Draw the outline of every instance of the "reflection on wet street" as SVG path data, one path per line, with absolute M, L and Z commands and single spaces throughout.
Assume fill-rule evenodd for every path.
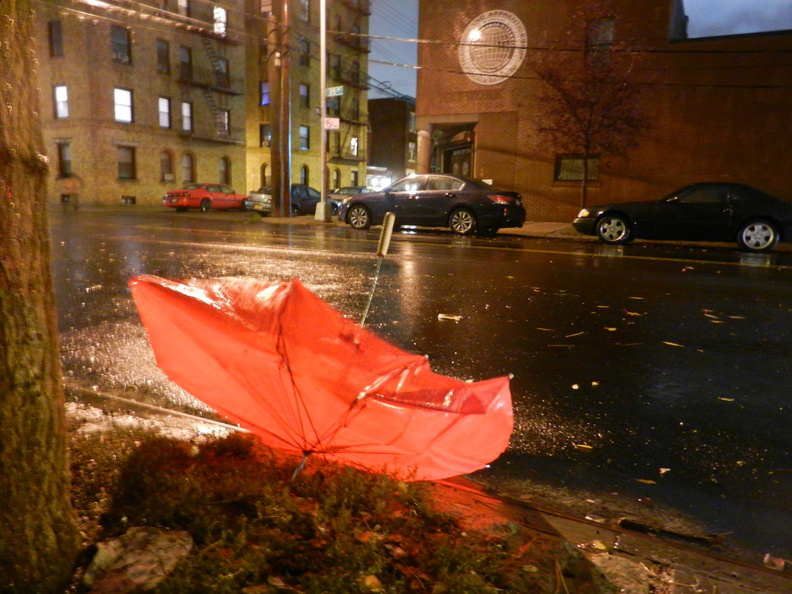
M 742 254 L 730 246 L 660 246 L 646 242 L 620 248 L 582 241 L 538 240 L 506 235 L 483 239 L 429 231 L 394 235 L 389 255 L 382 263 L 366 326 L 403 349 L 428 356 L 436 373 L 477 380 L 511 373 L 516 426 L 508 452 L 475 478 L 518 497 L 581 514 L 607 518 L 624 515 L 644 516 L 697 533 L 730 533 L 729 541 L 754 552 L 792 558 L 792 459 L 789 349 L 792 344 L 792 252 L 781 250 L 765 255 Z M 174 278 L 248 276 L 272 280 L 295 277 L 345 315 L 359 321 L 374 285 L 378 228 L 363 233 L 333 224 L 279 224 L 244 213 L 178 213 L 118 208 L 52 213 L 52 247 L 65 373 L 81 385 L 205 413 L 207 408 L 176 388 L 158 371 L 127 288 L 126 279 L 141 272 Z

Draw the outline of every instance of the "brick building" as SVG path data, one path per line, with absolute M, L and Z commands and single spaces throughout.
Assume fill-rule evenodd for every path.
M 571 220 L 581 206 L 582 155 L 570 154 L 548 143 L 537 131 L 541 124 L 539 99 L 544 84 L 533 66 L 543 54 L 578 51 L 581 61 L 590 50 L 607 50 L 630 35 L 626 45 L 642 56 L 632 81 L 640 88 L 640 106 L 652 125 L 624 157 L 596 154 L 591 163 L 586 204 L 660 197 L 672 189 L 694 181 L 717 180 L 745 182 L 792 201 L 788 174 L 792 159 L 792 34 L 785 32 L 688 40 L 683 0 L 660 2 L 625 0 L 582 2 L 578 0 L 537 0 L 529 3 L 518 0 L 459 0 L 450 12 L 445 3 L 422 0 L 419 4 L 419 38 L 431 41 L 420 46 L 417 89 L 418 171 L 438 170 L 458 172 L 519 190 L 525 197 L 529 220 Z M 559 45 L 580 9 L 589 9 L 581 49 Z
M 288 68 L 288 88 L 291 152 L 291 182 L 320 187 L 322 127 L 318 117 L 320 102 L 320 0 L 289 0 L 290 23 L 286 30 L 281 25 L 278 7 L 280 0 L 247 0 L 246 35 L 248 39 L 247 58 L 247 187 L 253 189 L 272 183 L 273 133 L 279 110 L 276 94 L 282 75 L 282 68 Z M 335 0 L 327 3 L 326 84 L 328 88 L 344 87 L 342 94 L 327 98 L 327 116 L 339 120 L 339 129 L 326 131 L 327 164 L 327 188 L 364 183 L 366 173 L 368 114 L 368 44 L 369 0 Z
M 377 141 L 371 143 L 369 162 L 369 167 L 384 173 L 390 181 L 395 181 L 407 175 L 415 173 L 417 154 L 417 135 L 415 127 L 415 106 L 413 98 L 399 97 L 374 99 L 369 101 L 369 113 L 371 128 L 371 137 Z
M 158 204 L 167 190 L 191 181 L 220 181 L 244 191 L 244 101 L 243 40 L 231 31 L 240 31 L 242 22 L 241 0 L 224 3 L 222 7 L 189 0 L 142 0 L 129 9 L 127 2 L 90 3 L 64 0 L 37 5 L 39 68 L 43 133 L 51 164 L 50 200 L 57 201 L 69 186 L 63 182 L 72 174 L 80 180 L 80 201 L 93 204 L 116 204 L 123 202 Z
M 272 157 L 268 128 L 271 124 L 269 77 L 280 68 L 280 57 L 289 56 L 290 180 L 319 186 L 320 157 L 319 0 L 287 0 L 292 20 L 285 42 L 273 42 L 272 31 L 280 26 L 273 15 L 273 0 L 105 0 L 50 0 L 37 4 L 37 29 L 42 129 L 51 165 L 49 199 L 57 203 L 63 194 L 79 193 L 82 204 L 160 204 L 165 191 L 192 181 L 225 183 L 244 194 L 272 181 L 267 177 Z M 367 147 L 367 43 L 362 36 L 368 32 L 369 0 L 339 0 L 328 4 L 328 84 L 344 85 L 345 94 L 328 102 L 328 115 L 340 118 L 340 128 L 327 134 L 329 183 L 352 184 L 365 179 Z

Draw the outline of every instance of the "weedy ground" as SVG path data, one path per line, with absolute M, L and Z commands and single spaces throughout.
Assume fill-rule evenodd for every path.
M 515 536 L 506 526 L 501 534 L 471 532 L 452 515 L 438 510 L 423 482 L 403 482 L 393 477 L 326 463 L 311 465 L 294 478 L 295 460 L 284 460 L 260 449 L 249 436 L 235 434 L 198 445 L 142 432 L 117 430 L 99 433 L 70 432 L 70 447 L 73 499 L 84 540 L 84 552 L 72 591 L 80 593 L 79 578 L 96 550 L 96 542 L 123 534 L 130 526 L 154 526 L 167 530 L 188 530 L 196 547 L 157 589 L 158 594 L 198 592 L 298 592 L 311 593 L 430 592 L 434 594 L 539 591 L 513 578 L 519 572 L 510 540 Z

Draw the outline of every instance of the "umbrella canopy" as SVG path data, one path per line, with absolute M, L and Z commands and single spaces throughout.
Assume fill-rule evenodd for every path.
M 255 433 L 267 446 L 303 455 L 316 454 L 372 470 L 386 469 L 405 478 L 436 479 L 467 473 L 484 467 L 506 449 L 514 424 L 507 376 L 470 384 L 431 372 L 427 358 L 406 353 L 347 319 L 297 281 L 269 282 L 251 279 L 205 279 L 180 282 L 143 274 L 128 281 L 159 366 L 174 382 L 230 420 Z

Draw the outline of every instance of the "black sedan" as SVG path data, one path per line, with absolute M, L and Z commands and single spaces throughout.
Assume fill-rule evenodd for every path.
M 427 174 L 407 176 L 381 192 L 358 194 L 343 201 L 337 218 L 357 229 L 366 229 L 373 225 L 381 224 L 387 212 L 394 212 L 396 226 L 437 227 L 448 227 L 458 234 L 465 235 L 477 232 L 481 234 L 494 234 L 501 228 L 523 226 L 526 215 L 521 196 L 518 192 L 498 190 L 485 183 L 450 174 Z
M 594 206 L 582 209 L 572 224 L 581 234 L 594 235 L 607 244 L 626 244 L 637 238 L 663 240 L 721 241 L 736 241 L 743 250 L 758 252 L 770 250 L 780 241 L 792 239 L 792 203 L 783 201 L 760 190 L 743 184 L 709 182 L 688 185 L 658 200 Z

